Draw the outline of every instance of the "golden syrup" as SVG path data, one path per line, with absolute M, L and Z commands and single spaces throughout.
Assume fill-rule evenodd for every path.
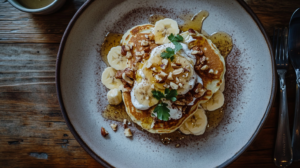
M 222 120 L 224 116 L 224 114 L 223 107 L 222 107 L 218 109 L 213 111 L 206 111 L 206 115 L 208 120 L 207 129 L 206 127 L 206 132 L 209 132 L 216 128 L 220 123 Z
M 102 45 L 101 46 L 100 53 L 102 61 L 106 63 L 108 67 L 109 66 L 108 59 L 107 61 L 107 56 L 109 52 L 112 47 L 119 46 L 120 44 L 120 42 L 122 38 L 123 34 L 114 33 L 110 33 L 110 31 L 106 36 Z
M 163 144 L 169 144 L 173 141 L 181 140 L 185 139 L 188 135 L 186 135 L 182 134 L 179 130 L 174 131 L 176 132 L 164 134 L 160 134 L 160 139 Z
M 180 17 L 184 22 L 183 24 L 178 27 L 181 29 L 184 33 L 184 31 L 188 31 L 189 29 L 193 29 L 199 32 L 201 32 L 203 22 L 209 15 L 208 11 L 204 10 L 196 14 L 191 14 L 181 15 Z
M 131 120 L 126 111 L 124 103 L 122 103 L 118 105 L 107 105 L 107 106 L 103 112 L 102 111 L 102 116 L 107 119 L 117 121 L 123 122 L 124 119 L 128 120 L 126 121 L 131 121 Z
M 220 51 L 222 56 L 225 58 L 228 56 L 231 51 L 233 46 L 232 39 L 230 35 L 224 32 L 218 32 L 214 33 L 210 36 L 208 37 L 216 46 Z
M 156 22 L 165 18 L 166 18 L 166 17 L 162 15 L 158 15 L 152 14 L 154 15 L 150 15 L 150 18 L 149 16 L 148 20 L 150 23 L 155 25 Z

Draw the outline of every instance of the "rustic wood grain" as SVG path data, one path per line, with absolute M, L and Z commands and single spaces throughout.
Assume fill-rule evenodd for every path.
M 76 11 L 86 0 L 70 0 L 55 14 L 44 16 L 33 15 L 21 12 L 14 8 L 5 0 L 0 0 L 0 167 L 102 167 L 84 151 L 69 131 L 62 116 L 56 95 L 55 82 L 55 62 L 59 44 L 63 33 L 68 23 Z M 273 163 L 273 148 L 274 148 L 278 117 L 278 98 L 277 98 L 263 128 L 247 151 L 228 167 L 275 167 Z M 269 36 L 272 36 L 274 26 L 287 26 L 291 15 L 296 8 L 300 7 L 300 0 L 281 1 L 277 0 L 245 0 L 257 15 L 266 29 Z M 288 99 L 290 114 L 290 127 L 292 130 L 292 124 L 295 95 L 295 74 L 291 66 L 287 76 Z M 291 167 L 300 167 L 300 163 L 293 163 Z

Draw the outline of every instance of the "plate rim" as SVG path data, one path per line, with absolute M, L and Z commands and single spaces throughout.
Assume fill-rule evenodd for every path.
M 61 62 L 65 45 L 69 35 L 73 27 L 77 20 L 81 15 L 89 6 L 95 0 L 87 0 L 76 12 L 70 21 L 62 37 L 61 41 L 57 55 L 56 66 L 55 77 L 56 87 L 56 91 L 61 111 L 62 114 L 70 131 L 74 137 L 84 150 L 94 159 L 104 167 L 114 167 L 99 156 L 84 142 L 80 136 L 76 131 L 69 118 L 64 105 L 60 85 L 60 72 Z M 262 24 L 256 15 L 252 10 L 246 3 L 244 0 L 236 0 L 241 6 L 251 17 L 257 25 L 263 35 L 268 46 L 269 51 L 271 56 L 272 68 L 272 85 L 271 92 L 268 105 L 264 114 L 257 128 L 251 137 L 245 145 L 236 153 L 229 159 L 224 162 L 217 167 L 223 167 L 227 166 L 237 159 L 252 143 L 260 131 L 268 116 L 273 105 L 276 95 L 277 82 L 276 81 L 275 64 L 272 46 L 264 28 Z

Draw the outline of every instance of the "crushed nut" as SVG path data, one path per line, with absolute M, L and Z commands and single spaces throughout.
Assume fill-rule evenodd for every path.
M 181 63 L 173 63 L 172 61 L 171 66 L 172 68 L 176 69 L 181 67 Z
M 184 69 L 182 68 L 180 68 L 173 71 L 173 73 L 174 75 L 178 75 L 184 72 Z
M 149 36 L 147 35 L 144 36 L 147 38 L 149 38 Z
M 129 43 L 128 45 L 131 50 L 133 47 L 133 43 Z
M 164 69 L 166 68 L 168 64 L 168 60 L 167 59 L 163 59 L 162 61 L 162 65 L 161 68 Z
M 126 56 L 127 60 L 128 59 L 132 58 L 132 55 L 130 51 L 127 51 Z
M 142 53 L 137 51 L 135 54 L 135 55 L 139 56 L 140 55 L 144 55 Z
M 208 65 L 203 65 L 205 66 L 201 67 L 201 70 L 207 70 L 209 68 Z
M 142 40 L 141 43 L 142 46 L 148 46 L 149 44 L 149 42 L 145 40 Z
M 146 66 L 146 68 L 149 68 L 147 69 L 151 68 L 152 64 L 150 61 L 149 61 Z
M 176 84 L 177 83 L 179 83 L 180 82 L 177 76 L 175 79 Z
M 178 85 L 172 82 L 170 82 L 170 84 L 171 88 L 177 90 L 178 89 Z
M 108 133 L 102 126 L 101 129 L 101 134 L 104 138 L 105 137 L 109 134 Z
M 166 82 L 163 86 L 165 88 L 169 88 L 170 86 L 170 84 L 169 86 Z
M 164 79 L 158 74 L 154 76 L 156 80 L 157 83 L 163 83 L 164 81 Z
M 168 76 L 169 75 L 162 71 L 158 74 L 163 78 L 164 78 Z
M 170 72 L 167 78 L 169 80 L 173 80 L 172 72 Z
M 157 72 L 156 68 L 154 66 L 151 70 L 155 72 Z
M 142 57 L 138 56 L 136 57 L 135 58 L 135 62 L 141 62 L 142 61 Z
M 218 74 L 218 70 L 217 69 L 214 73 L 216 76 Z
M 123 126 L 125 130 L 127 127 L 127 120 L 125 118 L 123 121 Z
M 212 70 L 211 68 L 208 73 L 213 74 L 214 72 L 213 68 Z
M 132 137 L 132 133 L 130 129 L 131 128 L 126 128 L 124 131 L 124 135 L 127 137 Z
M 119 125 L 115 124 L 110 124 L 111 127 L 113 131 L 117 131 L 117 126 Z
M 179 83 L 178 85 L 179 87 L 183 87 L 182 83 Z

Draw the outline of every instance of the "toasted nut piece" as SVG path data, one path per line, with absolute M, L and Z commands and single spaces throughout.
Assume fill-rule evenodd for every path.
M 122 77 L 128 84 L 132 85 L 133 84 L 133 80 L 132 80 L 127 76 L 126 75 L 124 72 L 122 75 Z
M 217 69 L 214 73 L 216 76 L 218 74 L 218 70 Z
M 113 131 L 117 131 L 117 126 L 119 125 L 115 124 L 110 124 L 111 127 Z
M 170 82 L 170 84 L 171 88 L 177 90 L 178 89 L 178 85 L 172 82 Z
M 125 46 L 124 44 L 121 48 L 121 55 L 126 56 L 127 51 L 125 50 Z
M 170 84 L 169 86 L 166 82 L 163 86 L 165 88 L 169 88 L 170 86 Z
M 203 65 L 199 65 L 195 66 L 195 68 L 196 70 L 200 70 L 202 66 Z
M 101 134 L 104 138 L 105 137 L 109 134 L 108 133 L 102 126 L 101 129 Z
M 182 68 L 178 68 L 180 69 L 177 69 L 173 71 L 173 75 L 178 75 L 184 72 L 184 69 Z
M 154 76 L 156 80 L 157 83 L 163 83 L 164 81 L 164 79 L 158 74 Z
M 138 50 L 135 54 L 138 56 L 144 55 L 141 53 L 143 52 L 138 52 Z
M 173 77 L 172 72 L 170 72 L 167 78 L 169 80 L 173 80 Z
M 154 66 L 151 70 L 155 72 L 157 72 L 156 68 Z
M 195 46 L 192 48 L 192 51 L 200 51 L 195 55 L 202 56 L 204 53 L 203 52 L 199 47 Z
M 193 89 L 194 94 L 195 93 L 199 93 L 202 88 L 203 87 L 201 83 L 198 83 L 198 85 L 197 83 Z
M 188 65 L 184 67 L 184 72 L 190 72 L 190 66 Z
M 136 57 L 135 58 L 135 62 L 141 62 L 142 58 L 143 57 L 138 56 Z
M 148 36 L 149 41 L 150 40 L 154 40 L 154 36 L 155 38 L 154 34 L 150 33 Z
M 144 36 L 147 38 L 149 38 L 149 36 L 147 35 Z
M 123 126 L 125 130 L 127 127 L 127 120 L 125 118 L 123 121 Z
M 125 45 L 124 49 L 126 50 L 124 51 L 129 51 L 130 49 L 131 48 L 127 45 Z
M 149 42 L 145 40 L 142 40 L 141 43 L 142 46 L 148 46 L 149 44 Z
M 150 57 L 149 53 L 145 53 L 143 56 L 143 59 L 148 59 Z
M 168 64 L 168 60 L 167 59 L 163 59 L 162 62 L 161 68 L 164 69 L 166 68 Z
M 179 87 L 183 87 L 182 83 L 179 83 L 178 85 Z
M 171 66 L 172 68 L 176 69 L 181 67 L 181 63 L 173 63 L 172 61 Z
M 196 54 L 200 54 L 200 51 L 194 50 L 192 50 L 191 54 L 196 55 Z
M 213 68 L 212 70 L 211 68 L 209 71 L 210 74 L 213 74 L 214 72 Z
M 201 67 L 201 70 L 207 70 L 209 68 L 208 65 L 203 65 L 205 66 Z
M 164 78 L 168 76 L 169 75 L 162 71 L 158 74 L 163 78 Z
M 132 58 L 132 55 L 130 51 L 127 51 L 126 56 L 127 60 L 128 59 Z
M 129 48 L 132 49 L 133 47 L 133 43 L 128 43 Z
M 175 83 L 179 83 L 180 82 L 177 76 L 175 79 Z
M 126 128 L 124 131 L 124 135 L 127 137 L 132 137 L 132 133 L 130 129 L 131 128 Z

